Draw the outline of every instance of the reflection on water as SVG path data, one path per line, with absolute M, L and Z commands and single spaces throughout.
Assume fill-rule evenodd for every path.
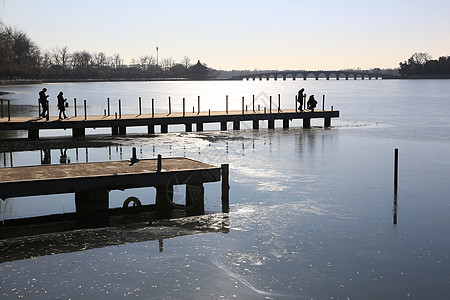
M 178 97 L 202 95 L 204 109 L 223 110 L 223 95 L 230 93 L 230 107 L 239 110 L 241 97 L 264 91 L 265 96 L 281 94 L 283 108 L 293 104 L 292 98 L 301 83 L 310 94 L 326 93 L 328 102 L 343 113 L 330 130 L 315 127 L 303 131 L 300 123 L 292 124 L 291 129 L 251 130 L 251 124 L 239 131 L 218 131 L 219 126 L 201 132 L 146 135 L 138 132 L 129 136 L 115 137 L 90 135 L 84 140 L 48 137 L 32 143 L 17 139 L 0 144 L 2 167 L 42 164 L 44 156 L 50 157 L 50 163 L 59 165 L 62 152 L 73 163 L 126 159 L 130 158 L 132 146 L 137 148 L 139 158 L 183 156 L 216 165 L 230 164 L 230 205 L 229 222 L 220 215 L 219 185 L 205 188 L 206 216 L 147 223 L 141 222 L 107 228 L 73 231 L 6 240 L 12 247 L 0 249 L 0 256 L 11 257 L 15 249 L 29 253 L 40 251 L 40 239 L 48 242 L 55 254 L 0 263 L 1 297 L 6 299 L 19 297 L 48 298 L 117 298 L 127 297 L 189 299 L 285 299 L 313 298 L 318 299 L 446 299 L 449 293 L 450 267 L 448 231 L 450 216 L 448 205 L 450 166 L 449 106 L 445 105 L 450 91 L 449 81 L 328 81 L 224 83 L 142 83 L 53 85 L 50 90 L 64 90 L 66 94 L 88 92 L 87 99 L 100 99 L 91 105 L 103 111 L 103 97 L 113 92 L 123 99 L 125 112 L 136 110 L 133 99 L 138 97 L 164 99 L 171 94 L 175 111 Z M 69 212 L 74 196 L 60 195 L 56 197 L 13 199 L 0 203 L 0 215 L 11 217 L 37 214 Z M 126 197 L 135 196 L 146 201 L 155 195 L 146 189 L 127 192 L 111 191 L 112 207 L 120 207 Z M 398 193 L 393 195 L 392 150 L 401 149 Z M 197 223 L 205 223 L 205 229 L 183 228 L 184 224 Z M 34 105 L 34 90 L 30 88 L 33 103 L 16 99 L 14 105 Z M 166 103 L 157 101 L 157 110 L 166 111 Z M 430 99 L 430 107 L 423 107 L 423 99 Z

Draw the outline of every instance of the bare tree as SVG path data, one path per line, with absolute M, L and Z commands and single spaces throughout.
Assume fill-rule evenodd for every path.
M 418 52 L 413 54 L 410 59 L 416 64 L 419 65 L 425 65 L 426 62 L 432 59 L 432 57 L 427 53 Z
M 67 46 L 62 47 L 64 48 L 58 48 L 56 47 L 52 49 L 52 57 L 53 63 L 54 65 L 61 66 L 63 69 L 67 69 L 68 65 L 69 67 L 70 54 Z
M 190 58 L 186 56 L 185 55 L 182 61 L 182 64 L 186 69 L 189 68 L 190 64 Z

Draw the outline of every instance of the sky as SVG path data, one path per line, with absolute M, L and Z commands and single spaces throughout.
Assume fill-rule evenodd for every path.
M 146 55 L 157 56 L 157 46 L 159 59 L 170 58 L 180 63 L 187 56 L 193 64 L 200 60 L 212 68 L 223 70 L 247 70 L 288 69 L 329 70 L 353 68 L 369 69 L 374 68 L 397 68 L 400 62 L 405 61 L 415 52 L 426 52 L 436 59 L 442 56 L 450 56 L 450 0 L 429 0 L 425 1 L 409 0 L 322 0 L 318 1 L 306 0 L 230 0 L 226 1 L 206 0 L 72 0 L 0 0 L 0 19 L 4 25 L 11 26 L 23 31 L 44 51 L 67 46 L 70 52 L 86 50 L 91 53 L 105 52 L 108 56 L 119 54 L 126 65 Z

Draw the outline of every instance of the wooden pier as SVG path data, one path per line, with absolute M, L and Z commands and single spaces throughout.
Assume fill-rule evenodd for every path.
M 131 188 L 156 187 L 156 210 L 165 211 L 177 208 L 193 209 L 201 214 L 204 210 L 204 183 L 222 181 L 222 211 L 227 212 L 229 208 L 228 204 L 229 198 L 228 165 L 224 164 L 220 167 L 185 158 L 161 158 L 156 159 L 148 159 L 132 161 L 121 161 L 69 164 L 7 168 L 0 168 L 0 199 L 16 197 L 70 193 L 75 193 L 75 202 L 76 214 L 81 218 L 101 218 L 109 216 L 109 190 L 123 190 Z M 173 200 L 173 185 L 186 185 L 185 205 L 174 205 Z M 124 208 L 131 202 L 136 205 L 141 206 L 139 199 L 133 197 L 125 201 Z
M 324 118 L 324 127 L 331 127 L 331 118 L 335 118 L 339 117 L 339 111 L 330 110 L 298 111 L 295 109 L 287 109 L 273 108 L 261 110 L 248 110 L 243 106 L 242 110 L 226 111 L 178 112 L 142 114 L 96 115 L 73 116 L 59 121 L 57 117 L 42 118 L 38 117 L 34 118 L 26 117 L 6 117 L 0 118 L 0 130 L 24 130 L 28 131 L 28 139 L 39 139 L 39 130 L 52 129 L 72 129 L 72 137 L 84 137 L 86 128 L 111 128 L 111 135 L 125 135 L 127 127 L 140 126 L 147 126 L 148 134 L 155 134 L 155 126 L 160 126 L 160 132 L 165 133 L 169 132 L 168 125 L 185 125 L 185 132 L 192 132 L 194 123 L 196 126 L 196 131 L 203 131 L 203 125 L 206 123 L 220 123 L 220 130 L 227 130 L 228 126 L 228 122 L 232 122 L 232 130 L 240 130 L 240 122 L 245 121 L 253 121 L 253 129 L 259 129 L 260 125 L 259 121 L 268 121 L 268 129 L 275 129 L 275 120 L 283 120 L 283 128 L 289 128 L 289 121 L 296 119 L 303 119 L 303 128 L 309 128 L 311 125 L 311 119 L 320 118 Z

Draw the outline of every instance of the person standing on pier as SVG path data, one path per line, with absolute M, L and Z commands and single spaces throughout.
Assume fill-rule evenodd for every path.
M 65 120 L 67 117 L 65 113 L 66 101 L 67 99 L 63 97 L 63 93 L 61 90 L 57 97 L 58 101 L 57 108 L 58 106 L 59 112 L 59 121 L 61 118 L 61 114 L 63 114 Z
M 301 88 L 298 92 L 297 101 L 299 104 L 298 110 L 303 111 L 302 107 L 303 103 L 304 93 L 303 95 L 304 89 L 305 88 Z
M 39 116 L 43 117 L 47 117 L 46 116 L 48 112 L 48 100 L 46 99 L 50 96 L 46 95 L 47 88 L 43 88 L 43 90 L 39 92 L 39 102 L 42 107 L 42 114 Z
M 315 106 L 316 108 L 317 102 L 314 97 L 314 95 L 311 95 L 308 100 L 307 104 L 307 108 L 311 110 L 313 113 L 314 111 Z

